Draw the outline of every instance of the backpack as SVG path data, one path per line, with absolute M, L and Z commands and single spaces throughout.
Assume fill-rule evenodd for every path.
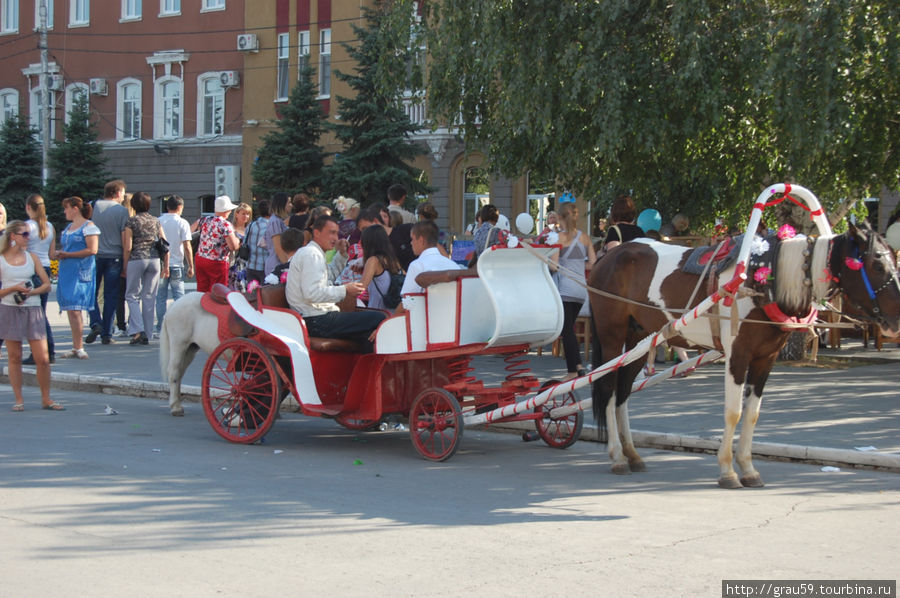
M 401 303 L 401 292 L 405 279 L 405 274 L 401 272 L 390 274 L 390 283 L 387 293 L 383 293 L 376 283 L 375 285 L 376 289 L 382 297 L 384 305 L 390 309 L 394 309 Z

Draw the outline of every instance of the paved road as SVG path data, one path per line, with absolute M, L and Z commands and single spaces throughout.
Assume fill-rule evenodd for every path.
M 287 415 L 275 424 L 264 445 L 231 445 L 215 435 L 195 408 L 184 418 L 170 418 L 163 402 L 130 397 L 66 393 L 68 412 L 52 413 L 32 408 L 21 414 L 0 412 L 0 517 L 2 596 L 319 596 L 719 596 L 721 579 L 897 579 L 897 507 L 900 502 L 900 475 L 862 470 L 823 472 L 820 467 L 793 463 L 763 462 L 766 489 L 727 491 L 716 488 L 714 456 L 646 450 L 649 472 L 624 477 L 612 476 L 600 445 L 582 442 L 563 452 L 520 440 L 517 435 L 466 430 L 460 452 L 444 465 L 423 461 L 412 451 L 407 433 L 394 432 L 353 433 L 326 420 Z M 37 389 L 27 389 L 28 406 L 37 404 Z M 118 410 L 118 415 L 104 416 L 106 403 Z

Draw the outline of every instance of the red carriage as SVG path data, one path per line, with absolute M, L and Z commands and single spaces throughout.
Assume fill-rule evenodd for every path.
M 456 453 L 467 419 L 516 404 L 522 396 L 535 393 L 540 384 L 527 367 L 528 348 L 545 344 L 558 337 L 563 318 L 561 301 L 544 259 L 557 249 L 551 247 L 525 248 L 498 248 L 485 252 L 479 261 L 477 276 L 464 270 L 422 274 L 444 280 L 428 286 L 424 293 L 407 298 L 408 311 L 385 319 L 377 330 L 374 353 L 363 353 L 355 342 L 309 337 L 302 318 L 286 305 L 283 287 L 259 288 L 253 305 L 239 292 L 210 292 L 203 299 L 204 307 L 218 316 L 220 345 L 210 354 L 203 371 L 202 398 L 205 414 L 216 432 L 231 442 L 251 443 L 263 438 L 277 417 L 282 399 L 292 394 L 303 414 L 333 418 L 348 429 L 375 429 L 390 416 L 407 420 L 414 447 L 424 458 L 441 462 Z M 565 448 L 578 439 L 583 423 L 583 412 L 576 410 L 558 418 L 550 418 L 550 409 L 576 404 L 572 393 L 564 393 L 540 406 L 491 421 L 533 421 L 540 436 L 551 446 Z M 471 360 L 474 355 L 505 355 L 508 374 L 499 386 L 489 387 L 472 375 Z

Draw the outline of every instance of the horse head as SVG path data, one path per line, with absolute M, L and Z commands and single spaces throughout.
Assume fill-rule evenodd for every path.
M 900 328 L 900 285 L 895 254 L 882 238 L 865 222 L 861 227 L 851 223 L 847 232 L 835 237 L 829 262 L 830 274 L 854 306 L 883 329 L 887 333 L 896 333 Z

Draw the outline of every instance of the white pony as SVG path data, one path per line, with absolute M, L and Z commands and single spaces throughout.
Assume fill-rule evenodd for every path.
M 185 295 L 173 303 L 166 313 L 163 323 L 160 338 L 160 363 L 163 380 L 168 381 L 170 390 L 169 401 L 170 413 L 174 416 L 184 416 L 181 394 L 181 382 L 185 372 L 199 349 L 209 354 L 219 345 L 217 318 L 202 308 L 201 301 L 204 293 L 192 292 Z

